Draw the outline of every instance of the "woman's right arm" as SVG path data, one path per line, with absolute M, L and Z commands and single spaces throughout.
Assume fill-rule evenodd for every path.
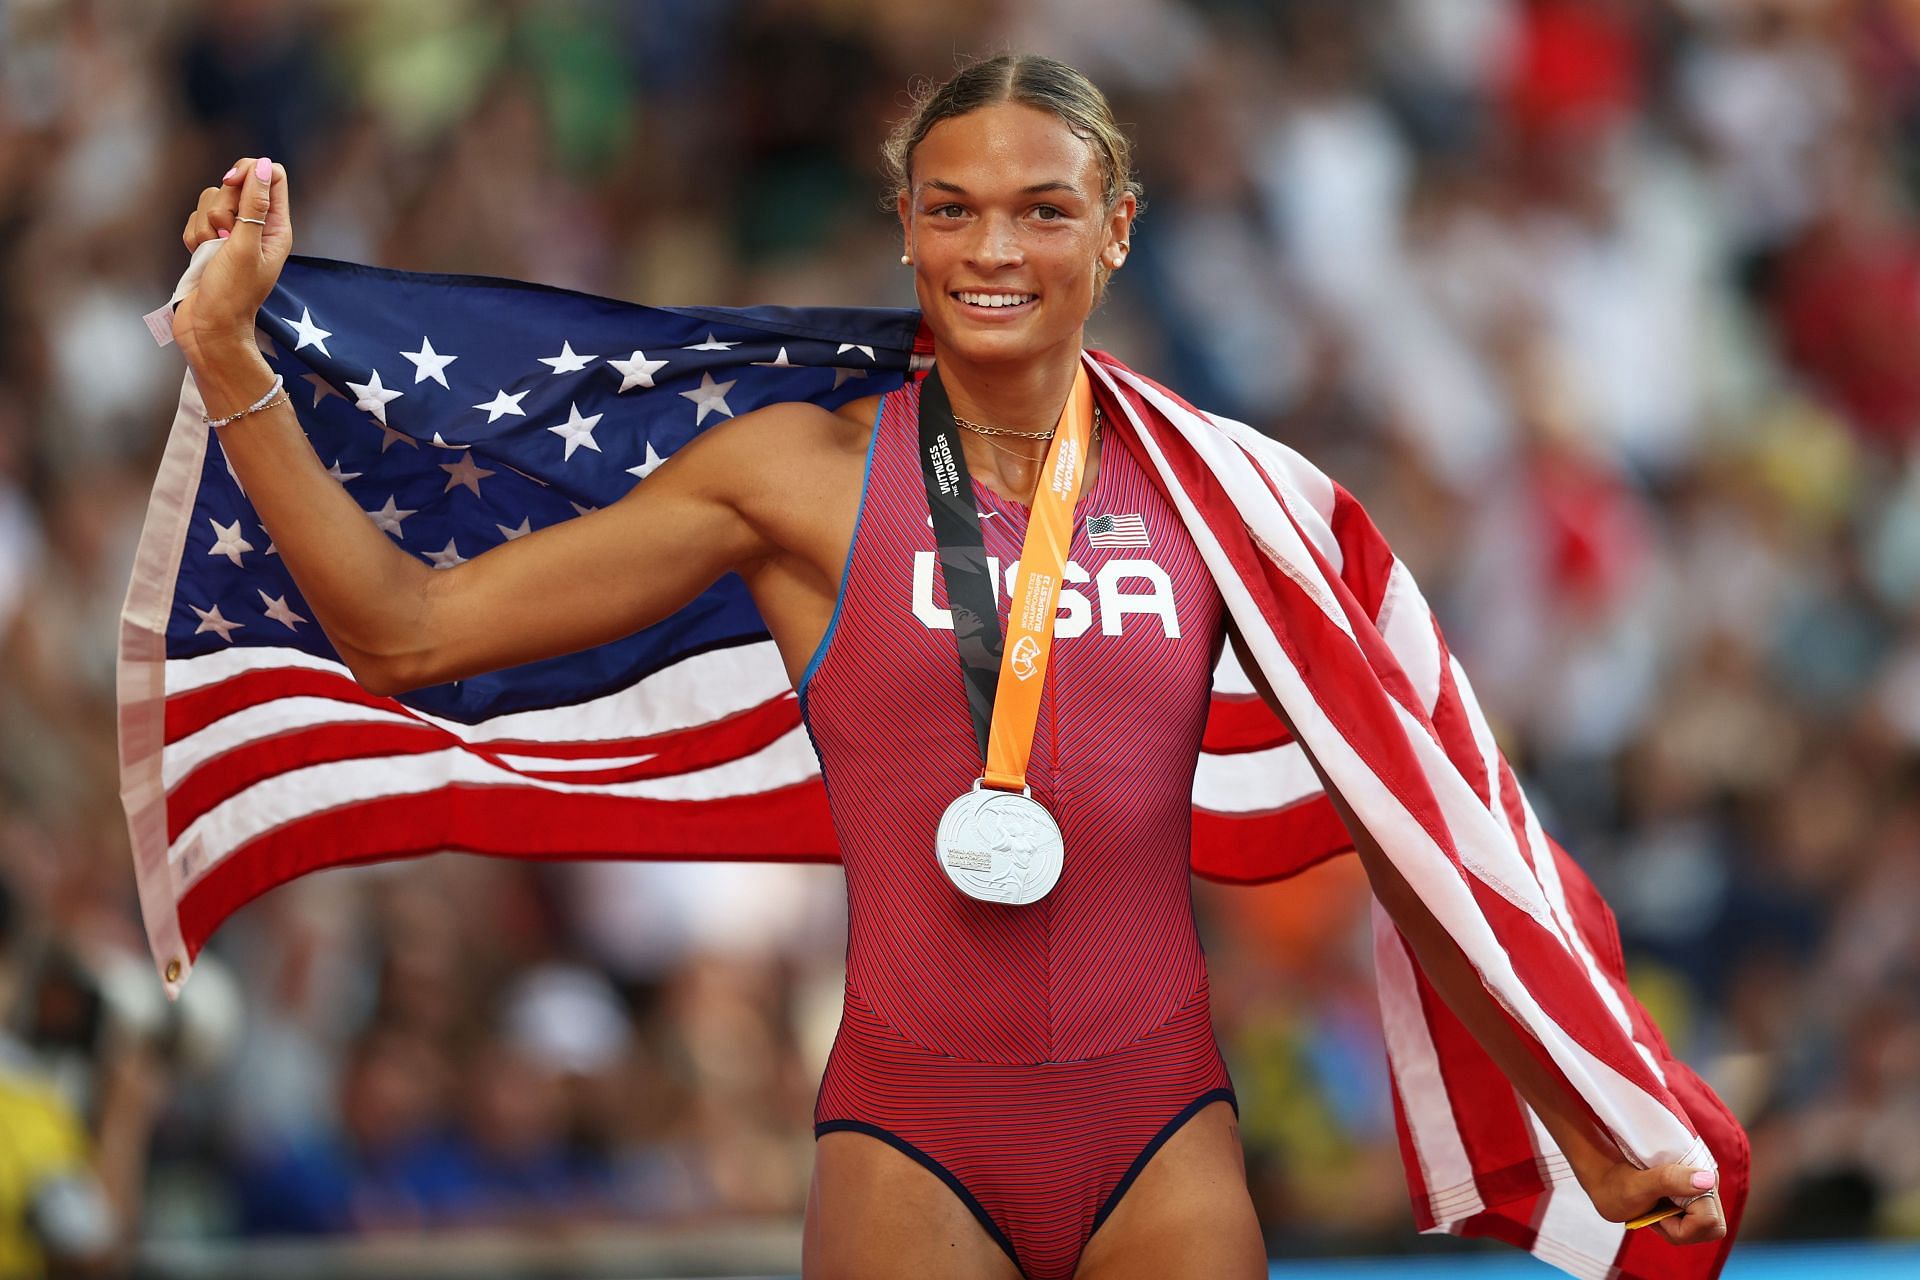
M 324 468 L 298 422 L 289 400 L 219 428 L 220 446 L 279 555 L 336 651 L 362 685 L 376 692 L 388 691 L 385 666 L 397 637 L 419 629 L 420 603 L 433 570 L 397 546 Z M 203 343 L 189 351 L 189 361 L 209 417 L 221 418 L 254 403 L 272 383 L 274 376 L 249 333 L 243 340 Z
M 222 449 L 285 565 L 336 651 L 363 687 L 387 695 L 609 642 L 667 616 L 727 572 L 745 569 L 776 550 L 742 511 L 741 493 L 757 485 L 774 441 L 795 442 L 795 415 L 814 411 L 811 406 L 777 406 L 742 416 L 696 438 L 615 504 L 502 544 L 449 570 L 434 570 L 396 545 L 329 473 L 314 452 L 288 402 L 219 428 Z M 174 330 L 211 418 L 224 417 L 255 402 L 273 382 L 253 336 L 254 320 L 291 248 L 285 170 L 248 159 L 220 187 L 207 190 L 183 237 L 189 248 L 224 232 L 228 242 L 204 270 L 200 285 L 175 309 Z M 645 546 L 645 564 L 636 563 L 633 549 Z M 267 225 L 237 221 L 240 212 Z
M 802 434 L 797 416 L 824 413 L 808 405 L 775 405 L 715 427 L 680 450 L 616 503 L 491 548 L 448 570 L 434 570 L 396 545 L 323 467 L 287 403 L 221 428 L 221 444 L 283 562 L 335 648 L 364 688 L 387 695 L 606 643 L 665 618 L 727 572 L 744 570 L 776 550 L 741 511 L 741 492 L 758 484 L 766 462 Z M 213 417 L 253 403 L 273 379 L 251 338 L 246 349 L 201 350 L 192 366 Z

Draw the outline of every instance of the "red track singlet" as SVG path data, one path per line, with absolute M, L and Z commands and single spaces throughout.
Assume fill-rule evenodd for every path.
M 848 884 L 850 916 L 846 1007 L 816 1105 L 816 1134 L 854 1129 L 892 1144 L 943 1178 L 1031 1280 L 1071 1277 L 1085 1244 L 1159 1145 L 1205 1104 L 1233 1096 L 1211 1027 L 1205 964 L 1193 921 L 1189 864 L 1192 784 L 1223 627 L 1223 603 L 1187 533 L 1132 454 L 1107 431 L 1092 486 L 1079 503 L 1028 782 L 1064 832 L 1065 870 L 1051 895 L 1026 907 L 979 902 L 955 890 L 934 860 L 934 832 L 943 809 L 981 773 L 917 457 L 918 380 L 885 397 L 876 421 L 856 531 L 833 620 L 799 685 L 803 714 L 820 758 Z M 998 577 L 1004 627 L 1007 565 L 1017 562 L 1027 511 L 974 482 L 986 551 Z

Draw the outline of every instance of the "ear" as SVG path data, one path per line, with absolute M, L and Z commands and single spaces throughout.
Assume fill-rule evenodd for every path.
M 1109 270 L 1115 269 L 1123 263 L 1130 248 L 1132 222 L 1138 201 L 1132 192 L 1124 192 L 1115 203 L 1114 209 L 1109 217 L 1100 253 L 1101 264 Z

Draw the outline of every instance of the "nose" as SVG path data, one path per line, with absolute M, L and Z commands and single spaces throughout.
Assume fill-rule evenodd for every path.
M 1022 263 L 1024 256 L 1017 229 L 1011 219 L 994 213 L 979 219 L 976 234 L 970 247 L 970 264 L 985 270 L 1018 266 Z

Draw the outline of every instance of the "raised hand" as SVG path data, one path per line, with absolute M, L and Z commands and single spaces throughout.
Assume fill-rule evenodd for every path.
M 218 186 L 207 188 L 186 225 L 182 239 L 190 252 L 212 238 L 224 240 L 222 249 L 206 267 L 195 290 L 174 307 L 173 335 L 190 360 L 197 351 L 225 341 L 251 340 L 257 311 L 271 291 L 292 247 L 292 232 L 286 170 L 266 157 L 240 159 Z

